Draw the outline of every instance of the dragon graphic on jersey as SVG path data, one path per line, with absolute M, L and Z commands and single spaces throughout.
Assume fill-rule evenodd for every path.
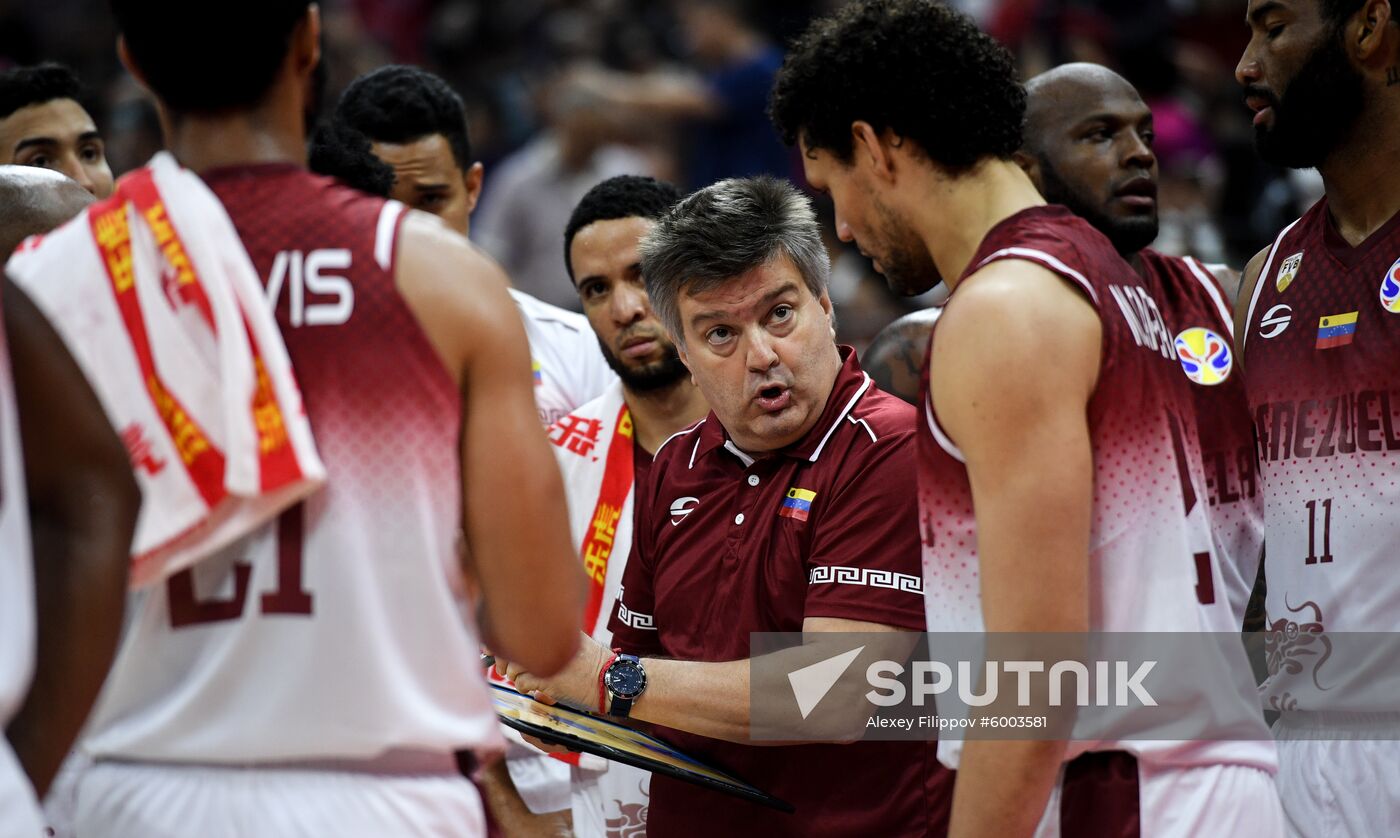
M 1183 331 L 1176 336 L 1174 343 L 1176 352 L 1186 375 L 1192 382 L 1207 386 L 1217 385 L 1226 380 L 1232 368 L 1233 359 L 1225 339 L 1211 330 L 1201 327 L 1193 327 Z
M 1316 658 L 1311 661 L 1313 683 L 1321 692 L 1330 689 L 1319 684 L 1318 673 L 1332 654 L 1332 644 L 1325 631 L 1320 608 L 1314 601 L 1306 601 L 1295 608 L 1285 600 L 1285 606 L 1292 614 L 1298 614 L 1307 609 L 1313 613 L 1311 621 L 1299 622 L 1285 617 L 1271 622 L 1265 637 L 1265 651 L 1268 671 L 1271 676 L 1281 671 L 1291 674 L 1302 673 L 1307 658 Z M 1296 709 L 1296 699 L 1286 693 L 1281 696 L 1270 696 L 1271 709 L 1282 712 Z

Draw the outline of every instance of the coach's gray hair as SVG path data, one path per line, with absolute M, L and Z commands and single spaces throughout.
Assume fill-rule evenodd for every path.
M 679 292 L 700 293 L 720 286 L 754 268 L 770 263 L 784 253 L 795 264 L 814 298 L 826 292 L 831 266 L 810 201 L 787 181 L 767 176 L 723 180 L 689 195 L 658 220 L 651 232 L 640 243 L 641 266 L 651 306 L 676 341 L 684 339 L 678 304 Z

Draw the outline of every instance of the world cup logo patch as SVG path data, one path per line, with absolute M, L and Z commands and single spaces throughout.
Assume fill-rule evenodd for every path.
M 1232 368 L 1233 358 L 1225 338 L 1207 328 L 1194 327 L 1183 331 L 1175 339 L 1174 345 L 1185 374 L 1194 383 L 1209 386 L 1217 385 L 1227 379 Z
M 1387 312 L 1400 314 L 1400 259 L 1397 259 L 1388 270 L 1381 283 L 1379 295 L 1381 305 Z

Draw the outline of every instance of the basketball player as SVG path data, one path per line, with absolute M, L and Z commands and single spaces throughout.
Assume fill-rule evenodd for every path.
M 1087 222 L 1045 202 L 1012 156 L 1019 149 L 1025 101 L 1008 53 L 959 12 L 927 0 L 860 0 L 813 24 L 795 44 L 775 85 L 771 111 L 783 136 L 800 145 L 807 178 L 835 200 L 838 233 L 870 255 L 895 291 L 914 295 L 945 279 L 953 291 L 930 341 L 919 457 L 927 618 L 930 631 L 1046 632 L 1231 631 L 1237 628 L 1225 599 L 1205 597 L 1200 577 L 1219 572 L 1212 561 L 1192 561 L 1193 546 L 1208 535 L 1200 514 L 1186 515 L 1198 461 L 1175 452 L 1195 442 L 1193 406 L 1162 315 L 1168 304 Z M 1030 836 L 1042 822 L 1065 835 L 1118 834 L 1132 824 L 1148 836 L 1217 834 L 1277 836 L 1283 826 L 1273 782 L 1274 749 L 1247 700 L 1253 686 L 1242 646 L 1183 672 L 1185 699 L 1202 714 L 1198 729 L 1218 735 L 1221 722 L 1213 691 L 1224 685 L 1241 703 L 1253 741 L 1134 741 L 1133 730 L 1096 742 L 968 740 L 960 751 L 940 741 L 940 757 L 958 763 L 951 835 Z M 1046 809 L 1064 765 L 1058 805 Z
M 458 771 L 453 751 L 497 749 L 496 720 L 476 665 L 482 640 L 556 670 L 576 647 L 582 589 L 564 515 L 561 484 L 546 442 L 536 432 L 524 338 L 499 270 L 436 219 L 305 172 L 304 98 L 319 57 L 320 13 L 304 0 L 259 0 L 201 11 L 216 39 L 191 39 L 184 3 L 115 0 L 122 61 L 157 97 L 170 149 L 183 165 L 200 174 L 222 203 L 270 294 L 329 476 L 326 488 L 253 535 L 150 588 L 141 599 L 83 746 L 98 762 L 79 785 L 77 828 L 82 835 L 482 835 L 486 828 L 479 794 Z M 453 544 L 460 522 L 482 598 L 475 610 L 459 595 L 463 573 Z
M 1157 235 L 1157 171 L 1152 112 L 1123 77 L 1099 65 L 1076 63 L 1051 69 L 1027 82 L 1027 116 L 1022 147 L 1014 156 L 1048 202 L 1064 205 L 1106 235 L 1116 250 L 1141 276 L 1161 289 L 1172 336 L 1200 329 L 1173 350 L 1196 362 L 1192 339 L 1217 348 L 1215 366 L 1201 365 L 1192 386 L 1206 482 L 1196 489 L 1211 524 L 1212 546 L 1219 558 L 1221 590 L 1210 593 L 1227 598 L 1240 623 L 1256 576 L 1262 541 L 1262 498 L 1259 494 L 1252 430 L 1242 376 L 1235 364 L 1228 297 L 1221 286 L 1238 282 L 1222 265 L 1211 271 L 1194 259 L 1171 257 L 1146 247 Z M 901 395 L 917 404 L 918 374 L 937 312 L 925 311 L 908 315 L 885 329 L 866 353 L 872 371 L 905 386 Z
M 1393 632 L 1400 626 L 1392 565 L 1400 548 L 1400 496 L 1395 461 L 1400 445 L 1400 169 L 1395 164 L 1400 151 L 1400 30 L 1393 5 L 1383 0 L 1281 0 L 1247 4 L 1251 40 L 1235 71 L 1252 112 L 1257 150 L 1267 162 L 1320 171 L 1326 195 L 1252 260 L 1246 270 L 1236 327 L 1259 444 L 1265 505 L 1267 613 L 1271 674 L 1264 698 L 1281 715 L 1274 729 L 1281 752 L 1280 790 L 1291 829 L 1298 835 L 1378 835 L 1400 833 L 1400 703 L 1395 699 L 1396 650 L 1349 632 Z
M 42 835 L 43 823 L 37 805 L 84 722 L 115 654 L 122 618 L 129 553 L 140 497 L 124 450 L 94 394 L 52 327 L 23 292 L 5 279 L 3 286 L 4 339 L 0 359 L 0 640 L 0 723 L 6 724 L 8 744 L 0 747 L 0 835 Z M 78 183 L 53 171 L 0 165 L 0 252 L 8 255 L 24 237 L 44 233 L 78 213 L 92 198 Z
M 107 198 L 113 191 L 114 179 L 105 154 L 104 141 L 93 120 L 81 103 L 82 89 L 72 70 L 59 64 L 47 63 L 35 66 L 11 68 L 0 73 L 0 164 L 12 164 L 51 169 L 70 177 L 98 198 Z
M 376 174 L 362 163 L 354 152 L 355 136 L 344 136 L 347 129 L 370 140 L 369 152 L 393 170 L 388 195 L 404 204 L 439 216 L 452 228 L 465 236 L 482 187 L 484 166 L 473 158 L 463 102 L 444 80 L 417 67 L 387 66 L 358 77 L 343 93 L 330 120 L 313 143 L 310 165 L 315 172 L 337 176 L 366 191 L 375 192 Z M 530 343 L 537 405 L 542 423 L 547 426 L 597 396 L 616 381 L 592 335 L 586 318 L 511 288 Z

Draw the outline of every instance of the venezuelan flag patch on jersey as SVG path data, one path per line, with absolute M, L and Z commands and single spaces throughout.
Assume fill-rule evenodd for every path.
M 542 375 L 542 366 L 539 361 L 532 359 L 532 373 L 535 386 L 540 386 L 543 384 Z
M 1185 330 L 1176 336 L 1174 346 L 1186 376 L 1194 383 L 1209 386 L 1220 384 L 1229 376 L 1233 361 L 1228 344 L 1223 337 L 1211 330 L 1203 327 L 1194 327 Z
M 811 505 L 817 494 L 813 491 L 796 487 L 790 487 L 777 514 L 781 517 L 787 517 L 802 521 L 807 521 Z
M 1353 340 L 1357 328 L 1358 311 L 1320 317 L 1315 349 L 1329 349 L 1349 345 Z

